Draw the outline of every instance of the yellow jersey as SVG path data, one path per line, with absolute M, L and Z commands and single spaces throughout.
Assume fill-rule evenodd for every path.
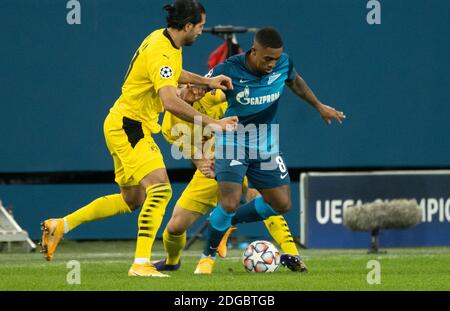
M 167 111 L 164 114 L 162 125 L 162 133 L 165 138 L 170 144 L 174 144 L 178 146 L 183 153 L 182 144 L 189 143 L 191 148 L 189 156 L 193 156 L 195 152 L 199 150 L 200 147 L 203 149 L 205 143 L 208 141 L 212 144 L 213 133 L 204 132 L 202 128 L 195 128 L 194 124 L 190 122 L 182 120 L 171 113 Z M 209 92 L 201 99 L 193 103 L 193 108 L 198 111 L 209 116 L 210 117 L 217 120 L 222 118 L 227 108 L 228 103 L 222 99 L 222 91 L 218 90 L 214 92 Z M 201 131 L 201 146 L 200 146 L 196 146 L 194 139 L 195 131 Z M 205 157 L 212 157 L 214 154 L 206 154 Z M 190 138 L 187 142 L 183 137 Z M 212 146 L 210 146 L 212 151 Z
M 158 92 L 161 87 L 168 86 L 172 86 L 177 87 L 179 78 L 182 71 L 182 49 L 176 47 L 166 29 L 160 29 L 153 32 L 148 36 L 144 40 L 136 52 L 129 66 L 122 89 L 122 93 L 113 106 L 110 111 L 142 123 L 142 127 L 145 134 L 158 133 L 161 128 L 158 122 L 159 113 L 164 111 L 163 105 Z

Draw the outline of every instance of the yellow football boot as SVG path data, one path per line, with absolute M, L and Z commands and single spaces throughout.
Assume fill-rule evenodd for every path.
M 229 235 L 238 229 L 232 225 L 225 233 L 218 246 L 217 251 L 218 255 L 223 258 L 226 257 L 227 253 L 227 246 Z
M 61 219 L 48 219 L 41 223 L 41 228 L 43 231 L 42 238 L 40 243 L 41 247 L 41 253 L 43 253 L 46 260 L 50 262 L 53 258 L 54 253 L 60 241 L 64 234 L 64 220 L 60 218 Z
M 154 265 L 149 262 L 143 264 L 139 264 L 133 263 L 128 272 L 128 276 L 132 276 L 151 277 L 169 277 L 169 275 L 164 274 L 158 271 L 157 270 L 154 266 Z
M 194 270 L 194 274 L 211 274 L 215 263 L 215 260 L 210 257 L 212 256 L 210 256 L 200 259 L 195 271 Z

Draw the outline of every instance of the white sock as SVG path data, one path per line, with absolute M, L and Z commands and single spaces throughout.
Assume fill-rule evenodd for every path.
M 135 264 L 144 264 L 148 262 L 150 262 L 149 258 L 135 258 L 134 261 Z
M 70 231 L 66 218 L 63 218 L 64 224 L 64 234 L 68 233 Z

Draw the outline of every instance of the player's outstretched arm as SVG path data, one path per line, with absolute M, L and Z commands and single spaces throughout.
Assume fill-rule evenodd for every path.
M 172 86 L 165 86 L 159 89 L 159 94 L 161 98 L 164 108 L 165 109 L 181 119 L 193 123 L 195 117 L 201 118 L 202 126 L 210 126 L 213 130 L 224 131 L 231 131 L 235 129 L 237 125 L 238 119 L 237 117 L 232 117 L 226 118 L 219 120 L 215 120 L 206 115 L 199 112 L 192 107 L 186 102 L 177 96 L 177 91 L 176 87 Z
M 298 96 L 307 102 L 311 105 L 320 113 L 321 117 L 327 124 L 331 124 L 332 118 L 341 123 L 346 117 L 344 113 L 336 110 L 332 107 L 325 105 L 319 101 L 313 92 L 309 87 L 301 76 L 298 73 L 293 81 L 286 82 L 286 85 Z
M 233 89 L 232 80 L 228 77 L 224 75 L 220 75 L 210 78 L 204 77 L 188 71 L 184 70 L 183 69 L 179 79 L 179 83 L 185 84 L 190 83 L 194 84 L 205 85 L 212 89 L 216 89 L 229 90 Z

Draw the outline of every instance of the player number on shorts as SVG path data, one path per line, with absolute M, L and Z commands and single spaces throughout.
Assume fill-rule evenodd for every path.
M 280 173 L 284 173 L 288 170 L 287 169 L 281 156 L 277 156 L 275 160 L 278 165 L 279 169 L 282 172 Z

